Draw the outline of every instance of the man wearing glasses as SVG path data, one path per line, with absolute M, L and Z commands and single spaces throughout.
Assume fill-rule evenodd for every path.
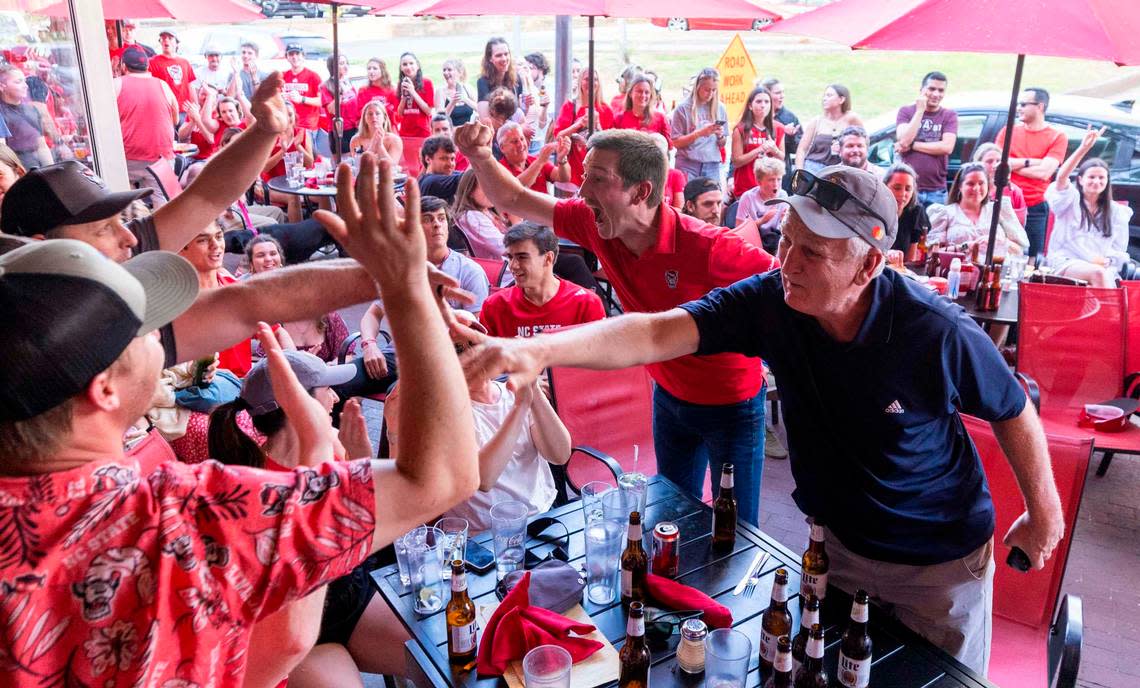
M 1045 116 L 1049 101 L 1049 93 L 1043 88 L 1027 88 L 1021 93 L 1017 106 L 1017 111 L 1020 122 L 1014 126 L 1008 160 L 1012 181 L 1022 189 L 1028 207 L 1025 228 L 1029 238 L 1029 256 L 1041 255 L 1045 248 L 1045 235 L 1050 207 L 1044 198 L 1045 191 L 1066 153 L 1067 139 L 1064 133 L 1046 123 Z M 994 141 L 1000 148 L 1003 144 L 1007 130 L 1003 127 Z
M 628 315 L 531 340 L 486 340 L 464 362 L 468 377 L 510 373 L 512 386 L 524 384 L 549 364 L 614 369 L 692 354 L 700 356 L 731 352 L 764 358 L 781 384 L 797 507 L 827 527 L 827 550 L 831 560 L 830 582 L 849 593 L 863 586 L 902 622 L 983 675 L 988 663 L 992 605 L 994 510 L 979 459 L 958 415 L 965 412 L 990 421 L 1021 486 L 1028 509 L 1005 535 L 1005 543 L 1025 550 L 1035 568 L 1041 568 L 1063 534 L 1063 520 L 1040 421 L 987 335 L 958 307 L 883 265 L 898 228 L 892 194 L 871 172 L 832 165 L 815 176 L 801 169 L 792 177 L 792 195 L 767 202 L 788 204 L 778 254 L 780 270 L 756 275 L 665 312 Z

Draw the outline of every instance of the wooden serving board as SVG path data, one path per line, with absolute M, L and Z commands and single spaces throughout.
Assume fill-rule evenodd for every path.
M 596 630 L 584 637 L 603 643 L 603 647 L 589 657 L 572 666 L 570 688 L 594 688 L 617 680 L 619 676 L 619 660 L 617 651 L 603 634 Z M 508 666 L 503 678 L 510 688 L 525 688 L 524 674 L 521 660 L 514 660 Z M 477 605 L 477 617 L 480 629 L 485 627 L 499 604 Z M 579 622 L 595 625 L 590 617 L 579 604 L 570 609 L 564 615 Z

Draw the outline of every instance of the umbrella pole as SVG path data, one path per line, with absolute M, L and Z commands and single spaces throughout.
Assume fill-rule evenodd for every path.
M 589 80 L 588 107 L 588 137 L 594 133 L 595 127 L 595 40 L 594 36 L 595 20 L 595 16 L 588 16 L 588 58 Z
M 1016 114 L 1017 99 L 1021 89 L 1020 86 L 1025 58 L 1025 54 L 1019 54 L 1017 58 L 1014 79 L 1005 127 L 1006 135 L 1003 143 L 1000 162 L 995 174 L 995 205 L 991 217 L 985 261 L 986 265 L 992 265 L 995 241 L 999 223 L 1001 206 L 1004 192 L 1008 185 L 1009 173 L 1009 166 L 1008 162 L 1013 134 L 1012 130 Z
M 339 165 L 341 158 L 341 150 L 343 142 L 343 122 L 341 116 L 341 92 L 339 72 L 338 12 L 339 8 L 338 3 L 334 2 L 331 5 L 333 53 L 333 68 L 332 72 L 334 113 L 333 112 L 331 150 L 332 150 L 334 166 Z

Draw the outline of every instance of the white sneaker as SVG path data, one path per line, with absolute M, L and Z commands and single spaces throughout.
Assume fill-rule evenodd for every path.
M 782 444 L 777 436 L 773 433 L 771 429 L 766 429 L 765 448 L 765 457 L 773 459 L 787 459 L 788 453 L 786 449 Z

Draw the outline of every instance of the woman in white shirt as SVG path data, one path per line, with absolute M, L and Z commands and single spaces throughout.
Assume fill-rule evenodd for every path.
M 497 381 L 483 380 L 469 390 L 479 452 L 480 489 L 465 502 L 449 510 L 445 515 L 467 518 L 472 533 L 489 530 L 491 526 L 489 511 L 493 504 L 514 499 L 528 504 L 531 515 L 550 510 L 556 496 L 556 490 L 548 464 L 563 465 L 570 459 L 572 437 L 535 381 L 514 393 L 508 390 L 505 384 Z M 398 456 L 398 429 L 394 424 L 399 397 L 398 384 L 388 396 L 384 407 L 391 456 Z M 469 312 L 456 310 L 455 316 L 465 326 L 486 333 L 486 329 Z M 474 345 L 459 338 L 453 333 L 452 338 L 458 354 Z
M 1090 129 L 1078 147 L 1058 169 L 1056 179 L 1046 190 L 1045 197 L 1055 218 L 1047 249 L 1049 259 L 1057 274 L 1088 281 L 1093 287 L 1113 287 L 1122 264 L 1128 261 L 1129 221 L 1133 212 L 1129 206 L 1114 202 L 1108 165 L 1101 158 L 1092 158 L 1077 166 L 1103 131 Z M 1077 172 L 1075 185 L 1068 177 L 1076 166 Z
M 983 165 L 979 163 L 967 163 L 961 167 L 949 192 L 947 205 L 931 204 L 927 209 L 931 227 L 927 237 L 928 245 L 948 245 L 967 250 L 976 244 L 982 254 L 986 251 L 991 220 L 995 204 L 989 197 L 989 178 Z M 1022 253 L 1028 248 L 1029 242 L 1024 228 L 1015 215 L 1008 198 L 1003 198 L 1000 206 L 999 227 L 994 249 L 994 256 L 1003 256 L 1009 253 Z

